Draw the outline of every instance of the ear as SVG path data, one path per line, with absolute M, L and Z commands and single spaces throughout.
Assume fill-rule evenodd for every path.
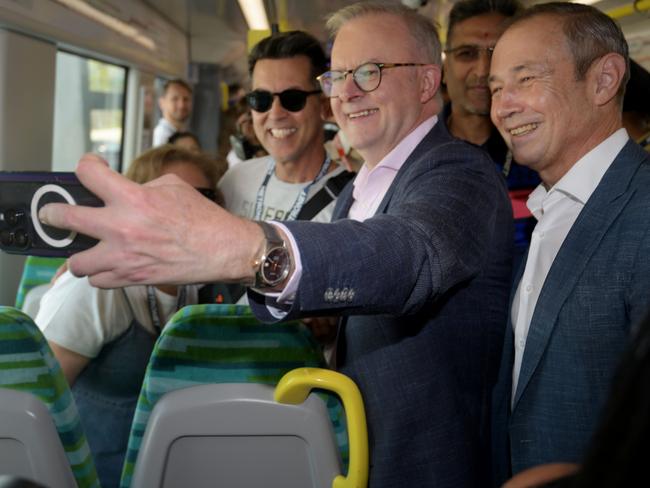
M 441 68 L 439 65 L 431 64 L 423 67 L 423 75 L 421 79 L 420 94 L 420 102 L 425 103 L 432 99 L 437 93 L 440 86 L 441 76 Z
M 624 58 L 620 54 L 614 53 L 609 53 L 596 60 L 590 71 L 588 76 L 593 78 L 593 90 L 594 102 L 599 106 L 605 105 L 615 98 L 624 77 L 626 70 L 626 63 Z

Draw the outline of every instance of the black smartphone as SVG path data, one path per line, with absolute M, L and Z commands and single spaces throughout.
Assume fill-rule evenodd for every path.
M 42 224 L 38 219 L 38 212 L 46 203 L 65 203 L 95 207 L 104 206 L 103 202 L 80 183 L 74 173 L 54 172 L 0 172 L 0 250 L 8 253 L 52 257 L 66 257 L 95 245 L 98 241 L 88 236 Z

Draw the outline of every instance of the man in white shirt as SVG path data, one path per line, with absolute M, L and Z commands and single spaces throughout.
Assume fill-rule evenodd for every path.
M 100 286 L 115 286 L 126 282 L 245 281 L 256 283 L 249 295 L 256 314 L 265 321 L 321 315 L 346 315 L 339 334 L 336 365 L 356 382 L 363 395 L 369 431 L 370 487 L 483 487 L 489 477 L 490 393 L 496 378 L 506 319 L 512 242 L 512 213 L 503 181 L 486 153 L 451 136 L 438 125 L 441 48 L 434 25 L 427 19 L 399 4 L 358 3 L 341 9 L 327 22 L 335 37 L 330 70 L 318 78 L 340 127 L 365 161 L 353 185 L 348 185 L 339 196 L 332 223 L 292 221 L 254 223 L 202 204 L 177 179 L 163 178 L 145 187 L 133 186 L 89 155 L 81 161 L 76 174 L 107 203 L 100 209 L 49 205 L 41 211 L 40 218 L 63 227 L 73 226 L 102 240 L 97 247 L 72 257 L 69 264 L 74 273 L 90 275 L 90 281 Z M 274 136 L 290 135 L 293 128 L 269 127 Z M 270 85 L 264 89 L 275 92 L 285 88 Z
M 313 196 L 319 192 L 328 180 L 345 170 L 335 166 L 327 156 L 324 145 L 323 115 L 328 111 L 328 99 L 322 95 L 316 77 L 327 69 L 327 58 L 318 40 L 306 32 L 294 31 L 266 37 L 255 46 L 248 57 L 252 89 L 245 97 L 251 110 L 253 127 L 257 138 L 269 155 L 244 161 L 229 169 L 219 183 L 228 210 L 236 215 L 257 220 L 295 220 Z M 330 222 L 335 200 L 330 197 L 311 214 L 307 220 Z
M 650 159 L 622 128 L 621 107 L 628 74 L 628 46 L 617 23 L 593 7 L 569 3 L 540 4 L 518 16 L 496 44 L 491 67 L 492 118 L 519 163 L 538 171 L 543 183 L 529 196 L 528 207 L 537 220 L 525 266 L 516 279 L 499 380 L 495 393 L 495 462 L 498 485 L 511 474 L 538 464 L 552 462 L 579 462 L 598 419 L 616 365 L 634 323 L 642 317 L 650 304 L 650 193 Z
M 178 132 L 185 131 L 187 122 L 190 116 L 192 108 L 192 88 L 188 83 L 181 79 L 174 79 L 166 82 L 163 87 L 163 92 L 158 101 L 162 116 L 155 128 L 153 134 L 153 146 L 155 147 L 168 143 L 169 137 Z

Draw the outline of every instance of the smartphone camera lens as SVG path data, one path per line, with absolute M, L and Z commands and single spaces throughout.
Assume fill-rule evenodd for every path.
M 11 231 L 4 230 L 0 232 L 0 243 L 4 246 L 12 246 L 14 242 L 14 235 Z
M 14 234 L 14 237 L 15 245 L 20 248 L 25 248 L 28 246 L 29 242 L 29 238 L 27 234 L 24 230 L 20 229 L 21 230 L 17 230 Z
M 10 209 L 2 213 L 2 218 L 8 225 L 13 226 L 19 223 L 24 215 L 24 212 L 18 210 Z

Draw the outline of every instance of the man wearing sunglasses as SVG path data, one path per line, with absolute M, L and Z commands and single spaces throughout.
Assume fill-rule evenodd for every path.
M 304 217 L 311 205 L 310 200 L 321 190 L 328 180 L 340 174 L 345 169 L 334 164 L 326 157 L 323 123 L 328 109 L 328 100 L 322 94 L 315 78 L 327 69 L 327 58 L 318 40 L 305 32 L 294 31 L 274 35 L 259 42 L 253 49 L 249 57 L 249 70 L 253 90 L 246 95 L 247 104 L 251 109 L 253 126 L 257 138 L 269 155 L 244 161 L 230 169 L 220 182 L 228 210 L 240 216 L 257 220 L 293 220 Z M 330 198 L 310 213 L 306 218 L 329 223 L 335 202 Z
M 400 4 L 353 4 L 335 13 L 328 22 L 334 37 L 330 71 L 320 77 L 321 88 L 330 100 L 336 121 L 365 161 L 356 179 L 339 196 L 332 223 L 285 221 L 281 223 L 251 222 L 220 209 L 174 178 L 159 179 L 147 187 L 134 186 L 89 155 L 80 161 L 77 173 L 82 182 L 105 201 L 106 207 L 94 209 L 55 204 L 44 207 L 39 216 L 46 223 L 87 233 L 101 240 L 99 246 L 71 257 L 70 267 L 77 274 L 87 274 L 96 286 L 121 286 L 131 282 L 241 281 L 254 285 L 248 295 L 257 316 L 268 322 L 314 315 L 344 315 L 338 336 L 337 367 L 355 381 L 363 394 L 369 431 L 370 487 L 484 487 L 489 481 L 489 395 L 496 376 L 506 320 L 512 239 L 512 214 L 505 189 L 487 154 L 450 136 L 439 125 L 441 61 L 438 34 L 430 21 Z M 290 87 L 267 87 L 276 94 Z
M 540 182 L 537 173 L 515 162 L 503 139 L 490 120 L 491 97 L 487 83 L 492 52 L 507 20 L 524 8 L 518 0 L 463 0 L 454 4 L 449 14 L 443 76 L 450 102 L 445 106 L 441 115 L 441 122 L 453 136 L 480 146 L 488 152 L 500 173 L 504 175 L 509 189 L 515 222 L 515 244 L 514 267 L 518 266 L 527 248 L 535 221 L 525 205 L 526 197 Z

